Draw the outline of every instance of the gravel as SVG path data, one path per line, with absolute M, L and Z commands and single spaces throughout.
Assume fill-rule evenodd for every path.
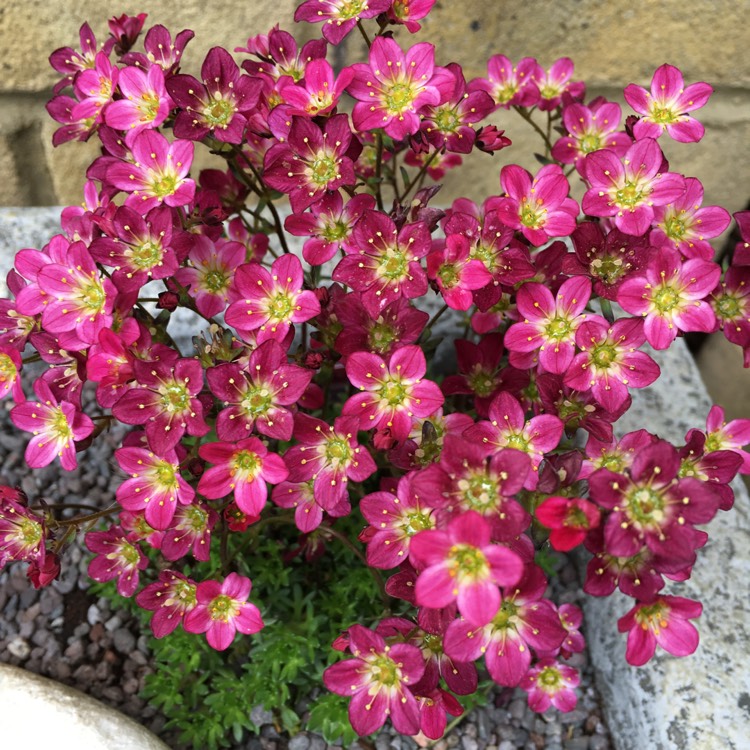
M 174 734 L 164 728 L 167 719 L 138 696 L 150 671 L 146 638 L 136 619 L 126 612 L 113 611 L 107 599 L 94 597 L 88 590 L 87 555 L 77 544 L 64 550 L 61 578 L 39 592 L 32 588 L 26 577 L 24 566 L 11 564 L 0 572 L 0 662 L 21 666 L 76 688 L 136 719 L 174 748 L 180 747 Z M 541 716 L 529 710 L 524 692 L 498 689 L 487 706 L 476 709 L 433 746 L 437 750 L 610 750 L 613 746 L 604 721 L 587 651 L 570 659 L 582 677 L 577 710 L 564 715 L 552 709 Z M 112 454 L 123 434 L 122 429 L 102 434 L 85 453 L 85 459 L 75 472 L 63 472 L 57 463 L 32 473 L 24 465 L 23 456 L 28 436 L 14 427 L 7 414 L 14 404 L 0 401 L 0 475 L 2 483 L 21 486 L 32 497 L 43 496 L 53 502 L 65 499 L 105 508 L 114 501 L 113 464 Z M 261 728 L 260 734 L 232 747 L 236 750 L 323 750 L 330 746 L 313 733 L 302 733 L 292 738 L 279 737 L 273 726 L 271 713 L 254 706 L 250 715 Z M 559 602 L 580 603 L 583 596 L 574 563 L 562 559 L 553 592 Z M 382 730 L 374 742 L 358 740 L 351 750 L 417 750 L 415 739 L 399 735 L 389 728 Z M 27 367 L 25 388 L 28 393 L 35 371 Z

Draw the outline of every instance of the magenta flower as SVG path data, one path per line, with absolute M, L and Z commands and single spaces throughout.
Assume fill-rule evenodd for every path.
M 117 130 L 125 131 L 127 142 L 132 143 L 132 139 L 143 130 L 156 128 L 164 122 L 174 104 L 166 91 L 164 72 L 158 65 L 153 65 L 146 71 L 133 66 L 120 69 L 118 85 L 123 98 L 111 102 L 104 112 L 104 120 L 107 125 Z
M 417 647 L 406 643 L 398 643 L 388 646 L 381 636 L 359 625 L 354 625 L 348 629 L 349 645 L 353 658 L 344 660 L 332 665 L 325 670 L 323 677 L 325 686 L 332 692 L 352 698 L 348 712 L 351 725 L 359 735 L 368 735 L 380 728 L 389 716 L 395 729 L 402 734 L 411 735 L 418 733 L 420 727 L 419 710 L 415 697 L 409 688 L 420 680 L 425 668 L 423 656 Z
M 697 178 L 684 178 L 685 190 L 683 195 L 674 201 L 664 206 L 655 206 L 654 211 L 654 227 L 650 234 L 650 241 L 652 245 L 659 247 L 665 246 L 677 249 L 687 258 L 698 258 L 709 261 L 714 259 L 714 251 L 707 239 L 714 238 L 721 234 L 729 225 L 731 218 L 726 210 L 717 206 L 701 207 L 703 199 L 703 187 Z
M 465 431 L 464 437 L 485 446 L 486 453 L 490 455 L 500 449 L 507 447 L 522 451 L 530 456 L 533 470 L 529 475 L 524 485 L 526 489 L 533 489 L 536 485 L 538 468 L 545 455 L 556 448 L 562 436 L 563 422 L 556 416 L 548 414 L 541 414 L 526 421 L 524 412 L 518 400 L 506 392 L 501 392 L 493 400 L 489 408 L 489 421 L 479 422 Z
M 648 244 L 646 237 L 636 237 L 624 233 L 613 227 L 606 234 L 599 223 L 589 222 L 582 222 L 571 235 L 576 255 L 568 254 L 563 258 L 562 271 L 568 275 L 585 275 L 592 279 L 594 294 L 609 300 L 615 300 L 617 291 L 624 280 L 646 265 L 653 250 Z
M 246 247 L 238 242 L 226 242 L 218 246 L 204 235 L 196 235 L 188 257 L 192 265 L 179 268 L 174 275 L 175 280 L 184 287 L 189 287 L 188 294 L 195 299 L 195 305 L 201 315 L 209 318 L 224 312 L 229 300 L 229 292 L 236 269 L 246 260 Z
M 217 651 L 224 651 L 231 645 L 237 631 L 244 634 L 253 634 L 259 632 L 264 625 L 258 608 L 247 600 L 251 590 L 251 583 L 250 579 L 231 572 L 222 583 L 211 580 L 199 583 L 196 592 L 196 604 L 183 618 L 183 628 L 188 633 L 205 633 L 209 645 Z
M 354 185 L 356 178 L 351 154 L 352 135 L 347 114 L 338 114 L 328 119 L 322 129 L 307 118 L 294 116 L 287 140 L 272 147 L 265 154 L 263 179 L 270 187 L 288 194 L 293 212 L 300 213 L 324 197 L 327 191 L 337 191 L 340 187 Z M 354 149 L 358 148 L 358 142 L 354 141 Z
M 687 113 L 703 107 L 713 92 L 713 88 L 705 82 L 691 84 L 686 87 L 680 70 L 665 63 L 656 70 L 652 79 L 650 92 L 643 88 L 634 84 L 628 85 L 624 91 L 624 96 L 629 105 L 642 116 L 634 125 L 633 132 L 636 139 L 659 138 L 665 130 L 674 140 L 685 143 L 700 141 L 704 133 L 704 126 Z
M 275 486 L 272 491 L 272 501 L 280 507 L 294 510 L 295 525 L 302 533 L 308 533 L 319 527 L 324 517 L 323 509 L 316 499 L 313 493 L 313 480 L 299 483 L 283 482 Z M 343 501 L 325 511 L 330 517 L 342 517 L 347 515 L 352 511 L 347 497 Z
M 654 206 L 661 206 L 678 200 L 684 191 L 684 181 L 680 175 L 664 171 L 664 157 L 656 141 L 649 137 L 633 144 L 621 160 L 615 152 L 605 149 L 589 154 L 586 158 L 584 167 L 587 180 L 591 186 L 582 199 L 582 210 L 591 216 L 612 217 L 618 229 L 630 235 L 642 235 L 648 231 L 654 221 Z
M 488 92 L 499 106 L 508 109 L 512 106 L 527 107 L 534 106 L 540 99 L 539 89 L 536 80 L 544 76 L 544 71 L 534 58 L 527 57 L 520 60 L 516 67 L 508 58 L 502 55 L 493 55 L 488 62 L 488 77 L 484 79 L 474 79 L 470 85 L 470 89 L 480 89 Z
M 135 593 L 139 582 L 139 571 L 147 568 L 149 562 L 138 545 L 130 542 L 122 529 L 118 526 L 112 526 L 106 531 L 92 531 L 85 534 L 85 543 L 89 550 L 95 554 L 88 567 L 88 575 L 97 582 L 105 582 L 117 579 L 117 591 L 121 596 L 130 597 Z
M 184 618 L 197 604 L 196 592 L 197 588 L 196 582 L 176 571 L 170 570 L 162 570 L 157 581 L 145 587 L 136 596 L 136 604 L 143 609 L 155 612 L 150 621 L 151 630 L 157 639 L 162 638 L 174 631 Z
M 169 143 L 165 137 L 156 131 L 144 130 L 133 139 L 131 146 L 134 163 L 118 160 L 108 166 L 106 173 L 107 180 L 118 189 L 131 194 L 129 202 L 132 207 L 144 212 L 162 203 L 172 207 L 182 207 L 193 201 L 195 194 L 195 182 L 187 178 L 193 159 L 193 145 L 190 141 L 179 140 Z
M 21 502 L 22 498 L 19 493 L 6 486 L 2 485 L 0 489 L 0 570 L 7 561 L 35 561 L 43 563 L 45 556 L 45 549 L 46 533 L 44 520 L 32 512 Z
M 572 99 L 582 99 L 585 92 L 584 82 L 571 82 L 574 68 L 573 61 L 569 58 L 565 57 L 557 60 L 553 63 L 549 70 L 542 70 L 542 73 L 535 78 L 535 82 L 539 90 L 539 101 L 537 105 L 541 111 L 550 111 L 555 109 L 559 106 L 565 95 Z
M 495 108 L 494 102 L 488 92 L 476 90 L 467 93 L 467 86 L 462 70 L 458 64 L 450 63 L 446 68 L 453 77 L 455 82 L 450 98 L 438 105 L 432 105 L 425 107 L 424 117 L 421 128 L 430 143 L 437 149 L 444 147 L 450 152 L 468 153 L 472 150 L 476 137 L 474 124 L 486 118 Z M 409 151 L 407 157 L 414 152 Z
M 454 78 L 446 69 L 434 67 L 434 46 L 427 43 L 415 44 L 405 54 L 394 40 L 379 36 L 373 42 L 369 52 L 369 64 L 359 63 L 352 66 L 355 76 L 347 91 L 358 101 L 353 110 L 353 121 L 357 130 L 364 131 L 383 128 L 387 134 L 396 140 L 402 140 L 420 129 L 420 110 L 426 105 L 436 106 L 449 97 L 454 85 Z
M 633 666 L 641 666 L 653 657 L 657 644 L 674 656 L 684 656 L 694 653 L 699 643 L 699 635 L 697 629 L 688 621 L 701 616 L 702 606 L 700 602 L 681 597 L 671 596 L 659 596 L 651 602 L 638 602 L 628 613 L 618 620 L 618 631 L 627 633 L 626 661 Z
M 335 340 L 334 349 L 345 357 L 359 351 L 369 351 L 385 357 L 400 347 L 416 343 L 429 320 L 428 313 L 415 309 L 407 299 L 400 298 L 380 310 L 377 316 L 373 317 L 362 304 L 361 295 L 355 292 L 337 300 L 335 307 L 336 319 L 342 327 Z
M 93 432 L 94 425 L 91 419 L 83 413 L 70 401 L 58 401 L 47 383 L 42 379 L 37 379 L 34 383 L 34 391 L 39 401 L 26 401 L 15 406 L 10 413 L 11 420 L 17 428 L 34 433 L 25 451 L 25 462 L 32 468 L 40 468 L 48 465 L 58 456 L 63 469 L 71 471 L 77 467 L 75 442 L 83 440 Z
M 267 448 L 258 438 L 251 437 L 236 443 L 217 442 L 201 445 L 199 449 L 200 457 L 215 465 L 203 472 L 196 490 L 205 497 L 211 499 L 221 499 L 233 491 L 235 503 L 247 515 L 258 516 L 265 505 L 267 498 L 267 482 L 277 484 L 287 479 L 289 472 L 283 460 L 279 455 L 269 452 Z
M 41 308 L 43 329 L 55 334 L 69 334 L 68 348 L 81 349 L 97 341 L 98 335 L 102 329 L 111 325 L 116 289 L 110 280 L 103 276 L 83 242 L 74 242 L 68 248 L 64 262 L 55 262 L 54 258 L 38 270 L 36 290 L 33 285 L 27 286 L 17 300 L 19 311 L 24 314 L 33 314 Z M 80 342 L 77 346 L 71 345 L 76 339 Z
M 456 601 L 460 613 L 475 627 L 485 626 L 497 613 L 502 600 L 497 586 L 512 586 L 519 581 L 523 572 L 523 562 L 519 556 L 504 546 L 491 543 L 491 526 L 483 517 L 473 511 L 468 511 L 450 520 L 445 530 L 432 529 L 423 531 L 413 537 L 410 543 L 410 554 L 423 568 L 417 579 L 415 590 L 417 605 L 440 609 Z
M 167 89 L 179 108 L 174 124 L 175 137 L 201 141 L 210 131 L 218 141 L 235 144 L 241 144 L 250 113 L 257 104 L 262 86 L 260 80 L 241 74 L 239 68 L 227 51 L 221 47 L 213 47 L 207 54 L 201 68 L 202 83 L 190 75 L 173 75 L 167 81 Z
M 180 359 L 175 362 L 156 361 L 150 362 L 136 360 L 133 365 L 137 384 L 126 392 L 112 408 L 112 413 L 119 421 L 133 425 L 144 425 L 149 444 L 156 453 L 162 456 L 177 445 L 186 431 L 189 435 L 204 436 L 210 429 L 203 417 L 203 406 L 197 397 L 203 386 L 203 370 L 200 362 L 195 359 Z
M 547 286 L 536 282 L 529 282 L 522 285 L 517 294 L 517 309 L 523 320 L 510 326 L 504 337 L 504 345 L 511 351 L 510 364 L 523 367 L 526 362 L 519 354 L 527 355 L 539 350 L 539 361 L 546 371 L 562 375 L 568 370 L 574 358 L 576 331 L 586 318 L 584 311 L 591 295 L 591 283 L 586 277 L 576 276 L 565 281 L 561 286 L 555 299 Z
M 483 288 L 492 282 L 492 275 L 481 260 L 470 258 L 470 241 L 462 234 L 452 234 L 447 236 L 444 249 L 434 251 L 428 255 L 426 261 L 428 277 L 435 280 L 447 305 L 455 310 L 468 310 L 473 303 L 472 291 Z
M 551 705 L 563 712 L 571 712 L 577 704 L 577 696 L 574 689 L 580 684 L 580 677 L 577 670 L 552 658 L 545 658 L 539 660 L 528 672 L 521 682 L 520 687 L 528 693 L 528 702 L 532 710 L 543 714 Z
M 314 372 L 287 362 L 286 352 L 276 340 L 268 340 L 257 347 L 250 355 L 247 367 L 243 368 L 238 362 L 220 364 L 207 370 L 206 375 L 211 392 L 228 405 L 219 412 L 216 422 L 216 429 L 219 439 L 225 441 L 236 441 L 249 437 L 254 428 L 263 435 L 281 440 L 290 440 L 293 430 L 293 405 L 297 403 L 310 383 Z
M 294 255 L 286 254 L 274 261 L 269 271 L 257 263 L 244 264 L 236 271 L 234 288 L 238 299 L 230 304 L 225 313 L 225 321 L 241 333 L 256 332 L 258 343 L 271 339 L 281 342 L 285 339 L 293 323 L 306 322 L 320 313 L 320 304 L 312 291 L 302 289 L 304 281 L 300 260 Z
M 746 364 L 750 363 L 750 353 L 748 349 L 750 345 L 750 270 L 747 266 L 731 265 L 726 270 L 722 281 L 712 293 L 709 301 L 716 317 L 718 324 L 727 340 L 744 348 L 745 352 L 744 360 Z
M 683 261 L 678 251 L 664 247 L 651 260 L 642 275 L 629 278 L 619 287 L 616 300 L 627 312 L 645 317 L 644 329 L 647 341 L 656 349 L 667 349 L 675 339 L 679 331 L 695 331 L 712 332 L 716 324 L 716 318 L 709 302 L 705 300 L 717 285 L 721 276 L 721 269 L 717 264 L 699 259 Z
M 108 56 L 116 41 L 110 37 L 99 45 L 95 35 L 88 23 L 84 23 L 79 30 L 80 52 L 69 47 L 59 48 L 50 55 L 49 61 L 51 66 L 65 77 L 55 85 L 54 92 L 58 93 L 71 83 L 77 73 L 94 67 L 96 55 L 100 52 Z
M 595 315 L 590 317 L 578 327 L 575 338 L 580 353 L 575 356 L 564 376 L 564 384 L 579 391 L 591 390 L 596 400 L 608 411 L 615 412 L 623 406 L 629 397 L 629 388 L 643 388 L 654 382 L 660 376 L 660 368 L 649 355 L 636 350 L 646 341 L 642 320 L 635 318 L 620 318 L 611 325 L 605 318 Z
M 353 353 L 347 360 L 346 371 L 350 382 L 362 392 L 349 398 L 342 408 L 342 416 L 355 416 L 359 421 L 360 429 L 375 429 L 388 432 L 397 443 L 406 440 L 411 432 L 413 419 L 431 415 L 443 404 L 444 398 L 438 386 L 430 380 L 423 380 L 426 370 L 426 358 L 420 347 L 411 345 L 396 350 L 391 356 L 388 364 L 379 356 L 362 352 Z
M 294 419 L 294 436 L 300 443 L 288 449 L 284 456 L 285 463 L 289 468 L 289 479 L 293 482 L 313 480 L 313 493 L 316 501 L 325 511 L 348 499 L 348 481 L 362 482 L 376 471 L 376 465 L 367 449 L 357 442 L 358 419 L 354 417 L 338 417 L 332 426 L 323 421 L 298 412 Z
M 10 393 L 15 402 L 19 403 L 25 400 L 25 396 L 23 390 L 20 377 L 20 372 L 22 368 L 22 362 L 20 353 L 14 348 L 0 342 L 0 399 L 4 398 Z
M 116 498 L 125 510 L 134 511 L 144 510 L 147 523 L 154 529 L 161 530 L 168 528 L 172 521 L 177 502 L 187 506 L 194 499 L 195 491 L 180 475 L 179 461 L 173 451 L 168 451 L 162 458 L 145 449 L 136 447 L 124 447 L 114 451 L 119 467 L 131 477 L 117 487 Z
M 421 26 L 417 21 L 422 19 L 428 15 L 437 0 L 392 0 L 391 4 L 386 13 L 389 20 L 393 23 L 405 26 L 410 33 L 415 33 L 419 31 Z
M 430 251 L 430 234 L 424 222 L 405 224 L 399 231 L 391 218 L 385 214 L 375 211 L 365 211 L 353 231 L 353 241 L 358 251 L 342 259 L 333 271 L 332 278 L 362 293 L 362 302 L 372 316 L 377 316 L 384 307 L 402 297 L 410 299 L 427 294 L 428 280 L 419 260 Z
M 159 24 L 150 28 L 144 38 L 144 45 L 145 54 L 131 51 L 123 55 L 123 62 L 147 70 L 153 65 L 159 66 L 167 76 L 175 73 L 179 67 L 185 47 L 194 36 L 194 32 L 190 30 L 184 30 L 178 33 L 173 40 L 169 31 L 163 26 Z
M 281 79 L 279 93 L 290 114 L 311 117 L 329 114 L 336 108 L 345 89 L 349 86 L 354 74 L 351 68 L 344 68 L 337 77 L 332 67 L 326 59 L 315 59 L 309 61 L 305 69 L 304 79 L 296 83 L 288 77 Z
M 568 135 L 561 138 L 554 144 L 551 154 L 553 158 L 565 164 L 575 164 L 577 170 L 583 175 L 584 158 L 590 153 L 606 148 L 612 151 L 619 157 L 623 157 L 632 143 L 629 136 L 624 132 L 618 132 L 621 118 L 621 107 L 617 104 L 599 97 L 587 106 L 577 103 L 565 107 L 562 114 L 562 120 Z
M 80 103 L 78 107 L 79 112 L 85 111 L 89 117 L 93 116 L 97 123 L 103 122 L 103 110 L 109 105 L 116 91 L 120 71 L 109 59 L 106 53 L 100 52 L 95 57 L 93 66 L 83 70 L 74 77 L 73 85 L 75 94 Z
M 627 475 L 601 468 L 588 478 L 590 499 L 610 512 L 604 524 L 604 542 L 607 553 L 621 557 L 630 557 L 637 554 L 645 545 L 655 554 L 670 560 L 674 565 L 691 564 L 695 549 L 703 544 L 703 535 L 695 531 L 695 525 L 709 522 L 718 510 L 718 497 L 709 484 L 692 477 L 678 478 L 680 459 L 676 449 L 664 440 L 658 440 L 637 452 Z
M 419 495 L 414 489 L 410 475 L 404 475 L 399 480 L 395 491 L 381 491 L 365 495 L 360 502 L 360 508 L 364 517 L 370 524 L 367 540 L 367 561 L 369 566 L 386 570 L 396 567 L 410 557 L 410 541 L 415 535 L 424 530 L 435 528 L 436 522 L 433 503 Z
M 165 532 L 161 548 L 162 553 L 166 559 L 172 561 L 180 559 L 190 552 L 196 560 L 207 561 L 210 556 L 211 533 L 218 519 L 218 515 L 214 510 L 196 502 L 189 505 L 177 505 L 171 527 Z
M 355 253 L 357 248 L 352 236 L 353 229 L 365 210 L 375 209 L 375 197 L 368 194 L 357 194 L 345 203 L 339 192 L 326 193 L 319 201 L 310 207 L 310 211 L 302 214 L 290 214 L 286 219 L 284 224 L 286 231 L 295 236 L 307 237 L 303 247 L 303 257 L 310 265 L 317 266 L 331 260 L 338 251 L 342 250 L 347 254 Z
M 392 0 L 307 0 L 297 7 L 294 16 L 296 22 L 305 21 L 311 23 L 323 23 L 322 34 L 325 39 L 333 45 L 337 45 L 353 30 L 360 19 L 368 19 L 373 18 L 388 10 Z
M 542 167 L 533 180 L 529 172 L 516 165 L 506 165 L 501 172 L 501 186 L 506 195 L 499 203 L 497 207 L 502 223 L 519 231 L 535 246 L 542 246 L 552 237 L 560 237 L 570 235 L 575 228 L 579 208 L 577 202 L 568 196 L 570 188 L 567 179 L 558 165 L 551 164 Z
M 118 208 L 112 220 L 111 236 L 94 239 L 90 247 L 90 253 L 95 261 L 115 269 L 114 280 L 119 289 L 126 291 L 139 290 L 148 280 L 165 278 L 174 274 L 179 265 L 176 253 L 172 246 L 173 230 L 173 220 L 171 210 L 165 206 L 154 208 L 145 215 L 126 206 Z
M 737 419 L 726 422 L 724 409 L 717 405 L 713 405 L 710 410 L 706 422 L 706 439 L 705 448 L 706 452 L 730 450 L 738 454 L 743 460 L 741 474 L 750 473 L 750 454 L 743 448 L 750 443 L 750 419 Z
M 444 647 L 447 655 L 459 662 L 477 661 L 484 653 L 487 669 L 492 679 L 501 686 L 513 687 L 519 684 L 528 671 L 532 656 L 532 651 L 547 652 L 559 649 L 566 636 L 557 611 L 550 600 L 543 598 L 548 582 L 540 568 L 534 564 L 526 566 L 523 577 L 518 583 L 502 591 L 498 611 L 488 624 L 478 627 L 462 618 L 454 620 L 449 626 L 444 636 Z

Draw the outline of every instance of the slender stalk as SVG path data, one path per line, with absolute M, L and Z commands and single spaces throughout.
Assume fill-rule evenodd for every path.
M 369 49 L 371 47 L 372 43 L 366 31 L 365 30 L 361 20 L 357 20 L 357 26 L 363 38 Z
M 60 526 L 77 526 L 111 515 L 118 507 L 116 503 L 112 503 L 107 509 L 89 514 L 75 517 L 71 519 L 55 520 L 53 525 L 57 527 Z
M 421 180 L 423 180 L 427 170 L 437 156 L 440 151 L 436 151 L 432 153 L 422 166 L 419 171 L 415 176 L 408 184 L 405 188 L 403 194 L 399 197 L 397 196 L 398 201 L 403 204 L 411 191 Z
M 444 304 L 428 323 L 422 333 L 420 337 L 420 341 L 426 341 L 429 336 L 431 329 L 440 318 L 449 308 L 448 304 Z
M 545 143 L 546 153 L 551 152 L 551 143 L 549 138 L 539 125 L 533 120 L 532 115 L 523 108 L 515 105 L 513 108 L 522 118 L 528 122 L 541 137 Z
M 383 139 L 381 130 L 376 132 L 376 154 L 375 167 L 376 189 L 376 198 L 378 209 L 382 211 L 383 210 L 382 185 L 382 168 L 383 146 Z

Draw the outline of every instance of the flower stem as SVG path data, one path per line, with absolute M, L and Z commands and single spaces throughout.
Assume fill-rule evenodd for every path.
M 433 317 L 429 322 L 423 331 L 420 337 L 420 342 L 426 341 L 429 337 L 430 332 L 432 328 L 435 324 L 440 318 L 449 308 L 448 304 L 444 304 Z
M 357 20 L 357 26 L 363 38 L 369 49 L 371 47 L 372 43 L 366 31 L 365 30 L 361 20 Z
M 533 119 L 531 113 L 526 111 L 524 108 L 518 106 L 514 106 L 513 109 L 536 130 L 543 140 L 545 144 L 545 153 L 549 154 L 551 151 L 551 144 L 550 139 L 548 136 L 542 129 Z

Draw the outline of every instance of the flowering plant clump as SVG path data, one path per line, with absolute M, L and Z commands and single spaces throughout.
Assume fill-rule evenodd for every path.
M 150 27 L 137 47 L 146 16 L 114 18 L 102 47 L 84 24 L 81 48 L 55 51 L 50 63 L 63 76 L 47 109 L 60 126 L 53 143 L 97 138 L 102 152 L 88 168 L 83 206 L 64 209 L 61 233 L 40 249 L 22 249 L 7 279 L 12 298 L 0 301 L 0 396 L 14 401 L 10 419 L 30 436 L 25 461 L 34 469 L 57 461 L 71 471 L 103 432 L 118 424 L 129 429 L 113 458 L 120 471 L 113 508 L 72 517 L 9 487 L 0 488 L 0 564 L 26 560 L 34 585 L 50 583 L 72 530 L 85 529 L 92 579 L 111 582 L 149 616 L 155 637 L 205 639 L 216 652 L 239 648 L 253 670 L 272 643 L 277 623 L 295 633 L 304 610 L 316 611 L 316 590 L 365 570 L 360 589 L 376 608 L 351 612 L 347 595 L 315 617 L 315 629 L 338 631 L 331 652 L 311 655 L 308 667 L 344 705 L 355 732 L 368 735 L 390 720 L 398 732 L 437 739 L 485 673 L 499 686 L 523 688 L 534 711 L 574 709 L 579 675 L 565 659 L 584 648 L 580 609 L 551 601 L 545 551 L 584 548 L 592 554 L 583 589 L 596 597 L 620 590 L 635 602 L 617 625 L 627 636 L 627 661 L 637 666 L 651 659 L 657 645 L 680 657 L 696 650 L 701 603 L 664 593 L 666 580 L 686 580 L 707 537 L 701 526 L 732 505 L 731 479 L 750 470 L 750 419 L 725 423 L 718 407 L 677 446 L 644 430 L 616 437 L 614 423 L 631 405 L 631 391 L 654 383 L 661 371 L 645 345 L 664 350 L 685 333 L 722 331 L 750 357 L 750 212 L 735 215 L 743 238 L 730 264 L 718 265 L 708 242 L 729 227 L 730 215 L 718 206 L 704 206 L 702 184 L 666 162 L 659 139 L 699 142 L 704 128 L 694 116 L 713 91 L 707 83 L 685 83 L 679 69 L 663 64 L 647 90 L 631 83 L 624 97 L 636 113 L 625 120 L 619 104 L 588 97 L 567 57 L 545 69 L 533 58 L 490 57 L 486 77 L 472 80 L 428 43 L 411 41 L 434 2 L 305 0 L 294 16 L 323 35 L 303 46 L 278 26 L 230 52 L 217 46 L 195 63 L 197 77 L 181 71 L 192 32 Z M 510 157 L 502 167 L 488 157 L 498 189 L 479 206 L 465 197 L 439 209 L 435 181 L 474 150 Z M 513 111 L 544 138 L 543 165 L 533 174 L 517 164 L 503 126 Z M 455 339 L 456 372 L 437 370 L 438 318 L 451 309 L 466 325 Z M 335 70 L 332 47 L 356 29 L 368 44 L 368 60 Z M 36 359 L 47 365 L 29 394 L 20 384 L 23 368 Z M 192 345 L 179 336 L 175 313 L 191 315 Z M 215 167 L 198 170 L 193 161 L 201 148 L 214 155 Z M 294 727 L 297 714 L 282 705 L 279 720 Z M 292 683 L 289 651 L 280 678 Z

